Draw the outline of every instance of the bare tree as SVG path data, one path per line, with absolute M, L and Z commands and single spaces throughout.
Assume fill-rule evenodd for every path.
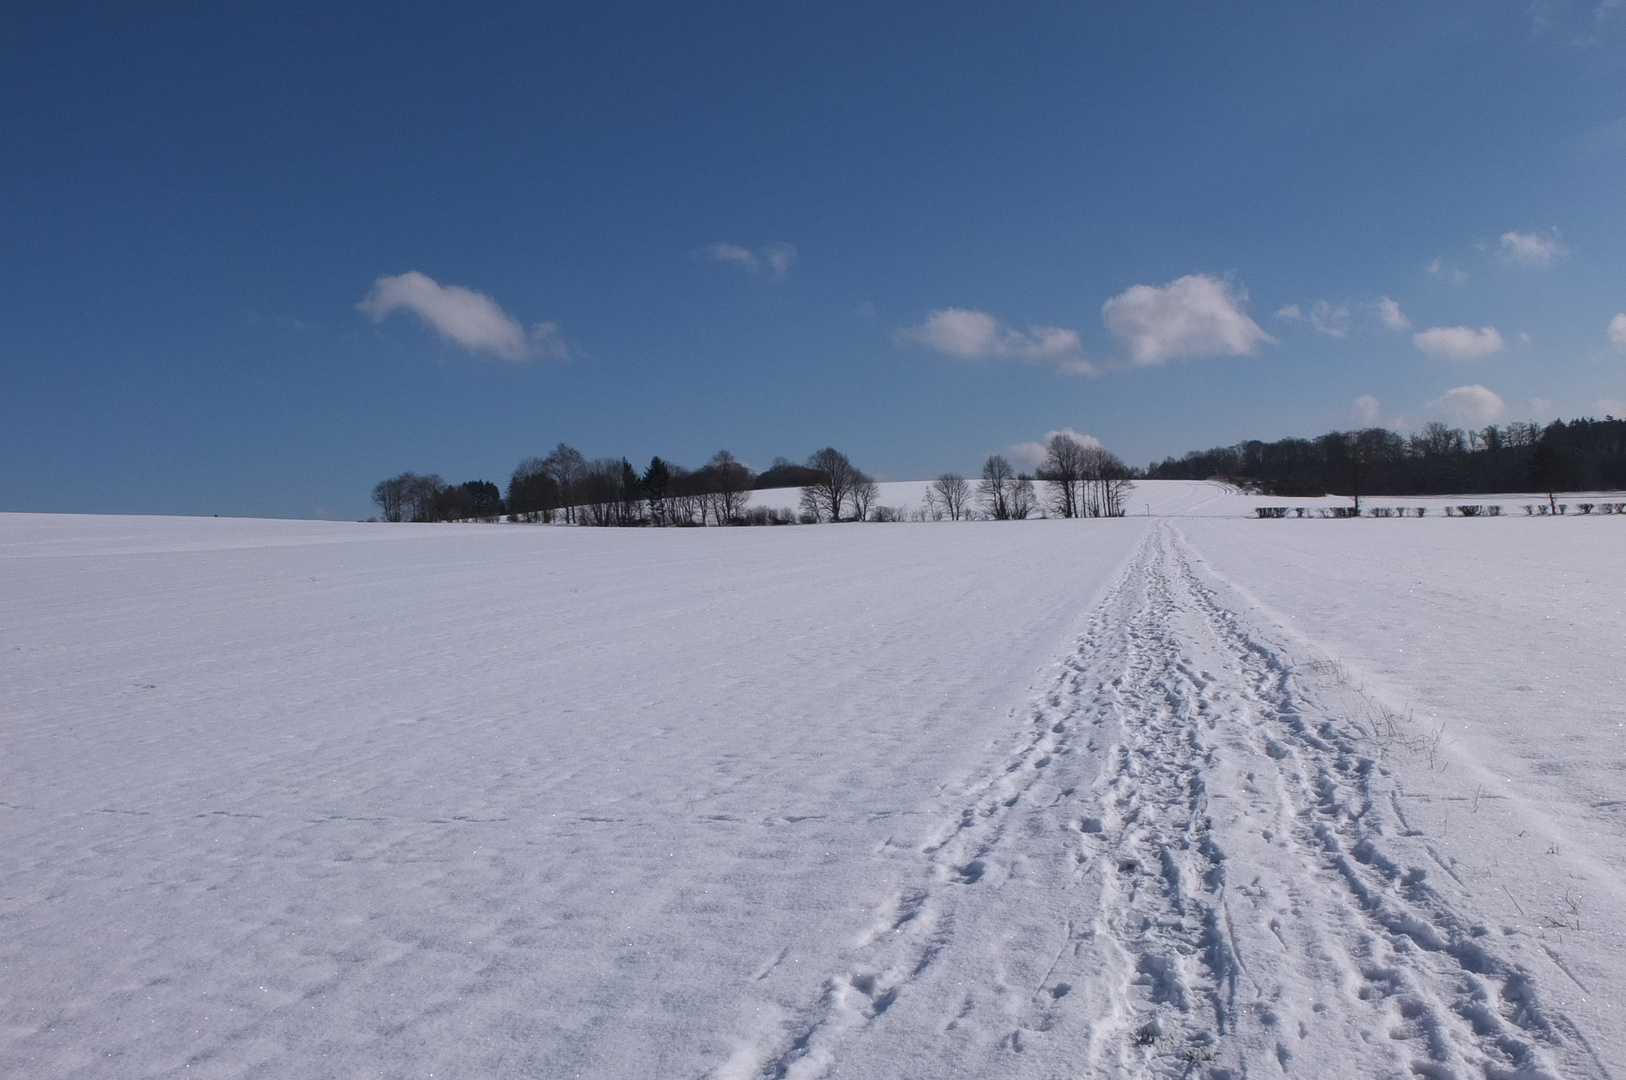
M 861 522 L 868 519 L 871 506 L 878 497 L 879 488 L 875 481 L 861 471 L 856 471 L 854 480 L 847 493 L 853 512 L 853 520 Z
M 380 509 L 386 522 L 401 522 L 407 507 L 407 493 L 410 482 L 416 479 L 415 474 L 406 473 L 382 481 L 377 484 L 373 492 L 373 501 Z
M 680 525 L 705 525 L 707 518 L 706 480 L 701 473 L 692 471 L 675 464 L 669 464 L 671 476 L 670 485 L 673 522 Z
M 587 475 L 588 467 L 586 460 L 579 451 L 561 442 L 543 462 L 546 471 L 558 487 L 567 522 L 575 524 L 577 517 L 575 509 L 579 502 L 578 487 Z
M 928 486 L 923 496 L 921 512 L 921 520 L 942 521 L 945 515 L 945 511 L 940 498 L 937 494 L 934 487 Z
M 1008 460 L 1000 455 L 991 455 L 985 462 L 977 492 L 984 509 L 988 516 L 996 520 L 1005 520 L 1012 516 L 1010 507 L 1011 489 L 1015 482 L 1015 475 Z
M 1052 511 L 1065 518 L 1080 517 L 1123 516 L 1125 497 L 1132 488 L 1129 469 L 1116 457 L 1093 440 L 1084 442 L 1063 434 L 1056 434 L 1047 443 L 1045 462 L 1038 475 L 1048 486 Z
M 1030 516 L 1037 505 L 1037 496 L 1032 477 L 1021 473 L 1011 487 L 1010 504 L 1010 518 L 1017 520 L 1024 520 Z
M 951 473 L 941 474 L 931 485 L 941 500 L 951 520 L 956 521 L 967 515 L 971 489 L 964 477 Z
M 1083 473 L 1079 506 L 1079 516 L 1098 517 L 1115 517 L 1124 515 L 1125 496 L 1132 488 L 1129 471 L 1122 461 L 1101 446 L 1084 447 L 1083 458 Z
M 717 453 L 701 471 L 706 477 L 713 515 L 718 524 L 727 524 L 741 518 L 749 501 L 749 494 L 755 478 L 754 472 L 725 449 Z
M 1052 436 L 1046 446 L 1046 456 L 1037 477 L 1048 485 L 1052 509 L 1061 517 L 1072 518 L 1080 516 L 1083 484 L 1086 465 L 1084 445 L 1068 435 L 1059 433 Z
M 575 483 L 576 510 L 575 519 L 578 523 L 605 527 L 618 522 L 618 508 L 621 501 L 622 459 L 596 459 L 587 466 L 585 472 Z
M 405 473 L 399 479 L 405 480 L 404 507 L 408 512 L 411 520 L 415 522 L 428 522 L 438 520 L 440 516 L 438 512 L 442 493 L 448 485 L 437 474 L 423 475 Z
M 811 482 L 802 488 L 801 508 L 819 521 L 840 521 L 844 510 L 851 497 L 851 490 L 862 475 L 845 455 L 831 447 L 826 447 L 810 456 L 806 465 L 814 474 Z

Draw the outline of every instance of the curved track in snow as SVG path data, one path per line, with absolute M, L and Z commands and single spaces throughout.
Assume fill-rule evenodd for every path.
M 824 1076 L 1032 1076 L 1231 1077 L 1285 1075 L 1469 1077 L 1610 1077 L 1578 1027 L 1544 1001 L 1538 981 L 1499 945 L 1499 933 L 1436 887 L 1434 876 L 1453 872 L 1409 821 L 1381 737 L 1319 701 L 1317 668 L 1296 663 L 1201 578 L 1178 531 L 1160 523 L 1093 615 L 1075 650 L 1057 666 L 1014 741 L 978 780 L 943 799 L 941 829 L 916 852 L 915 881 L 874 914 L 816 1000 L 788 1023 L 783 1041 L 724 1073 L 793 1078 Z

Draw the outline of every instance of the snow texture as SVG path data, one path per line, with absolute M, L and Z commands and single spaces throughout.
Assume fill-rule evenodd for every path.
M 9 1076 L 1166 1077 L 1622 1077 L 1626 941 L 1622 936 L 1626 743 L 1621 717 L 1622 517 L 1243 521 L 1255 501 L 1209 484 L 1142 485 L 1133 496 L 1156 512 L 1126 519 L 659 531 L 0 515 L 0 1074 Z

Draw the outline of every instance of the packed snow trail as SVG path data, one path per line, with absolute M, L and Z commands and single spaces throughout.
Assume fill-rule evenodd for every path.
M 1450 871 L 1404 817 L 1401 791 L 1380 734 L 1317 703 L 1317 670 L 1299 670 L 1200 580 L 1177 533 L 1162 524 L 1154 530 L 1033 707 L 1031 721 L 995 768 L 942 805 L 944 827 L 918 851 L 915 879 L 872 917 L 816 1002 L 788 1022 L 781 1042 L 735 1056 L 721 1074 L 793 1078 L 824 1076 L 1032 1076 L 1223 1077 L 1286 1075 L 1465 1078 L 1611 1076 L 1576 1026 L 1544 1004 L 1536 979 L 1499 949 L 1496 933 L 1434 888 L 1431 874 Z

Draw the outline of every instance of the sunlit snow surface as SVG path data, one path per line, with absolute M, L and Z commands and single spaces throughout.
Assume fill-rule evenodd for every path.
M 1133 497 L 1153 513 L 1120 520 L 657 530 L 0 515 L 0 1076 L 703 1077 L 1623 1075 L 1626 993 L 1625 517 L 1253 521 L 1250 500 L 1207 485 L 1142 485 Z

